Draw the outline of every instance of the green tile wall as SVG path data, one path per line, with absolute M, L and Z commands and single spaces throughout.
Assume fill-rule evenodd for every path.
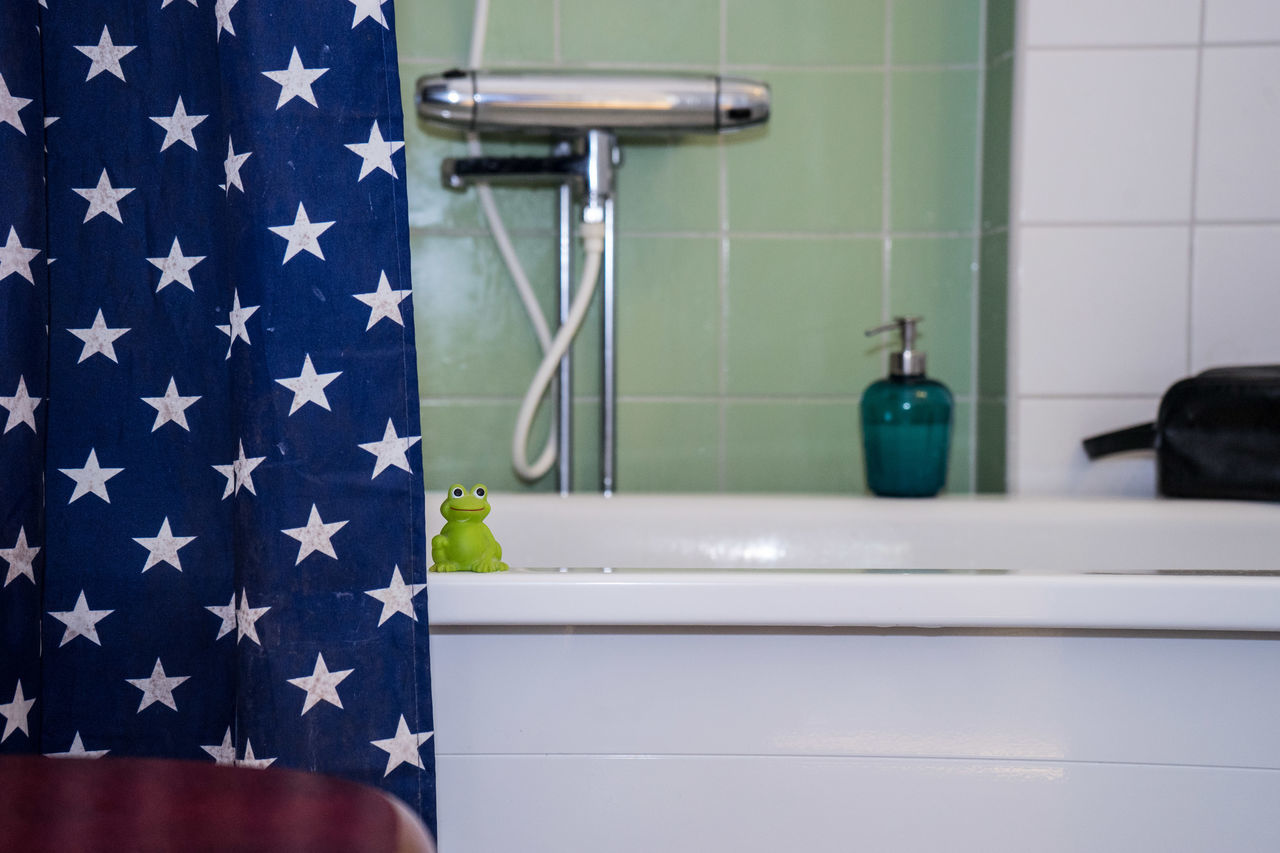
M 620 491 L 865 492 L 857 411 L 861 390 L 884 371 L 888 347 L 861 332 L 897 313 L 920 314 L 931 373 L 949 385 L 958 400 L 948 490 L 969 492 L 1003 480 L 1004 252 L 1000 241 L 1007 221 L 1007 191 L 1009 52 L 991 43 L 1011 32 L 1012 1 L 977 0 L 492 0 L 485 66 L 702 70 L 763 79 L 773 87 L 773 119 L 766 127 L 724 137 L 623 141 L 625 161 L 618 175 L 618 487 Z M 537 343 L 486 228 L 474 192 L 454 193 L 439 186 L 439 160 L 466 152 L 462 137 L 417 121 L 411 94 L 418 76 L 465 63 L 471 35 L 472 0 L 398 0 L 396 10 L 404 106 L 415 298 L 427 487 L 436 492 L 455 481 L 485 482 L 493 489 L 552 490 L 553 475 L 531 486 L 519 483 L 508 462 L 511 424 L 538 355 Z M 555 192 L 547 189 L 503 188 L 496 197 L 517 249 L 548 313 L 556 300 Z M 575 475 L 578 489 L 592 490 L 599 474 L 599 304 L 575 346 Z M 486 152 L 542 154 L 544 142 L 486 141 Z M 544 410 L 535 428 L 535 456 L 551 420 Z

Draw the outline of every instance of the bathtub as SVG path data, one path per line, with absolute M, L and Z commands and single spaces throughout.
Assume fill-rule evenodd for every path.
M 1217 851 L 1280 850 L 1280 504 L 968 498 L 904 501 L 855 498 L 493 495 L 490 523 L 513 570 L 497 575 L 431 575 L 429 583 L 441 851 L 469 851 Z

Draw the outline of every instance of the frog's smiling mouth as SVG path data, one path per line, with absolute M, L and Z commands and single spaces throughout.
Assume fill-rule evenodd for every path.
M 450 507 L 454 511 L 460 511 L 467 512 L 482 511 L 483 508 L 473 508 L 469 509 L 456 507 Z

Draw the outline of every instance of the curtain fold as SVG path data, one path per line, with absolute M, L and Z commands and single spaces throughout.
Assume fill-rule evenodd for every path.
M 391 3 L 372 0 L 242 3 L 237 0 L 17 0 L 5 6 L 0 36 L 0 415 L 8 417 L 0 442 L 0 569 L 4 569 L 0 709 L 5 709 L 3 751 L 166 756 L 330 772 L 391 789 L 434 825 L 434 762 L 426 613 L 424 508 L 409 273 L 402 121 Z

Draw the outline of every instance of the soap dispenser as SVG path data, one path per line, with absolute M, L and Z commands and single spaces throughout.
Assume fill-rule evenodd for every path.
M 867 484 L 875 495 L 901 497 L 928 497 L 936 495 L 946 482 L 953 403 L 948 387 L 925 376 L 925 354 L 915 348 L 916 326 L 923 317 L 897 317 L 890 323 L 866 331 L 868 336 L 895 330 L 900 331 L 902 348 L 889 356 L 889 377 L 873 382 L 863 393 L 860 406 Z

